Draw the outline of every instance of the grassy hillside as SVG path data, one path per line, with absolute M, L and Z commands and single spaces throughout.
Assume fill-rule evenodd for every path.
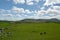
M 0 30 L 1 28 L 5 28 L 5 30 L 3 30 L 2 34 L 0 34 L 1 36 L 0 36 L 0 40 L 60 40 L 60 23 L 8 23 L 8 22 L 0 22 Z M 7 33 L 9 33 L 10 32 L 10 34 L 7 35 Z M 6 28 L 8 28 L 6 29 Z M 5 32 L 3 33 L 3 32 Z M 44 32 L 46 32 L 44 33 Z M 5 33 L 5 34 L 4 34 Z M 3 35 L 2 35 L 3 34 Z

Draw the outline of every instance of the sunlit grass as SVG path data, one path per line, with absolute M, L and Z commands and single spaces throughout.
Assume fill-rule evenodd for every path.
M 6 39 L 3 38 L 3 40 L 9 40 L 7 39 L 14 40 L 60 40 L 60 23 L 12 23 L 0 22 L 0 28 L 7 28 L 5 27 L 9 28 L 8 31 L 9 29 L 11 33 L 12 33 L 9 39 L 9 37 L 6 37 Z M 44 32 L 46 32 L 46 34 L 43 34 L 41 35 L 39 34 Z M 1 37 L 0 36 L 0 38 L 1 38 Z

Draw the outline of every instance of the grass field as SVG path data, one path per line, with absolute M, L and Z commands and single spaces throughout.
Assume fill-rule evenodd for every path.
M 8 30 L 6 30 L 6 32 L 11 32 L 11 35 L 10 36 L 6 36 L 6 34 L 4 34 L 2 36 L 0 36 L 0 40 L 60 40 L 60 23 L 6 23 L 6 22 L 0 22 L 0 28 L 6 28 L 7 26 Z M 43 34 L 43 32 L 46 32 L 46 34 Z M 42 34 L 40 35 L 41 32 Z M 5 31 L 5 30 L 4 30 Z M 5 36 L 4 36 L 5 35 Z M 2 38 L 1 38 L 2 37 Z

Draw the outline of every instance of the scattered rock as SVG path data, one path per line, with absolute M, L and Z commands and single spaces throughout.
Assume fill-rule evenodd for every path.
M 46 34 L 46 32 L 43 33 Z
M 41 31 L 40 35 L 44 34 L 42 33 Z
M 10 29 L 8 29 L 8 27 L 5 28 L 0 28 L 0 39 L 4 39 L 4 37 L 11 37 L 11 32 L 7 30 L 10 30 Z M 7 31 L 7 32 L 6 32 Z
M 2 30 L 0 27 L 0 32 Z
M 40 35 L 42 35 L 46 34 L 46 32 L 41 32 Z

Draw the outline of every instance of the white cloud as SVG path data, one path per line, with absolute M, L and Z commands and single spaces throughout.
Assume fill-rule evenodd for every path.
M 54 6 L 53 9 L 56 10 L 60 11 L 60 6 Z
M 21 3 L 22 4 L 26 3 L 25 2 L 25 0 L 13 0 L 15 4 Z
M 31 11 L 27 9 L 26 8 L 25 13 L 29 14 L 32 13 L 34 12 L 32 11 Z
M 40 18 L 46 19 L 53 18 L 59 18 L 60 20 L 60 17 L 57 17 L 59 15 L 60 16 L 60 6 L 51 6 L 48 10 L 44 10 L 45 7 L 44 6 L 41 10 L 35 11 L 36 14 L 34 18 L 37 18 L 35 17 Z M 43 16 L 44 15 L 46 16 Z
M 45 8 L 44 6 L 39 9 L 43 10 L 45 9 Z
M 26 13 L 32 13 L 28 10 L 25 10 Z
M 35 3 L 31 2 L 27 2 L 27 5 L 33 5 Z
M 36 11 L 36 16 L 41 16 L 47 13 L 46 12 L 45 10 L 38 10 L 40 11 Z
M 58 15 L 53 18 L 56 18 L 60 20 L 60 15 Z
M 19 8 L 14 6 L 12 9 L 12 11 L 14 11 L 16 13 L 25 13 L 24 9 L 23 8 Z
M 25 17 L 23 17 L 19 14 L 14 14 L 13 15 L 12 10 L 8 10 L 0 9 L 0 20 L 5 20 L 14 21 L 23 19 Z M 15 12 L 15 11 L 14 10 L 14 12 Z
M 9 13 L 10 14 L 2 14 L 3 17 L 9 17 L 13 16 L 13 15 Z
M 15 16 L 21 17 L 21 15 L 19 14 L 15 14 Z
M 35 3 L 31 2 L 34 0 L 26 0 L 26 4 L 29 5 L 33 5 Z
M 13 17 L 18 17 L 21 21 L 21 19 L 25 18 L 29 18 L 40 19 L 45 19 L 56 18 L 60 19 L 60 13 L 59 9 L 60 11 L 60 6 L 52 6 L 47 10 L 42 9 L 37 11 L 38 10 L 32 11 L 28 10 L 30 9 L 19 8 L 15 6 L 11 9 L 9 10 L 0 9 L 0 13 L 2 16 L 3 17 L 7 17 L 8 19 L 7 20 L 15 20 L 13 19 L 17 20 L 19 19 L 15 18 Z M 35 14 L 31 16 L 29 16 L 27 15 L 30 14 Z M 46 14 L 47 14 L 49 15 L 46 16 L 42 16 Z M 12 13 L 13 11 L 14 13 L 15 14 Z M 22 14 L 24 15 L 19 15 Z M 20 17 L 21 18 L 19 18 L 19 17 Z M 12 18 L 12 19 L 11 19 L 11 18 Z
M 48 13 L 56 15 L 60 15 L 60 10 L 59 12 L 60 8 L 59 6 L 53 6 L 53 9 L 51 8 L 48 9 L 47 12 Z
M 6 16 L 7 17 L 11 17 L 12 16 L 11 11 L 12 10 L 8 10 L 0 9 L 0 16 L 1 14 L 4 18 Z
M 0 9 L 0 13 L 5 12 L 5 10 L 4 9 Z
M 24 10 L 24 8 L 19 8 L 14 6 L 11 10 L 15 13 L 21 13 L 19 14 L 24 13 L 29 14 L 34 12 L 27 9 Z
M 26 0 L 26 3 L 27 5 L 34 5 L 35 4 L 34 2 L 38 3 L 40 0 Z M 35 1 L 33 2 L 33 1 Z
M 42 0 L 14 0 L 12 1 L 16 4 L 22 4 L 26 3 L 28 5 L 35 5 L 33 4 L 37 3 Z M 36 3 L 34 3 L 34 2 L 35 2 Z
M 45 4 L 43 5 L 48 5 L 46 6 L 51 5 L 58 3 L 60 3 L 60 0 L 46 0 Z
M 38 2 L 42 0 L 33 0 L 38 3 Z

